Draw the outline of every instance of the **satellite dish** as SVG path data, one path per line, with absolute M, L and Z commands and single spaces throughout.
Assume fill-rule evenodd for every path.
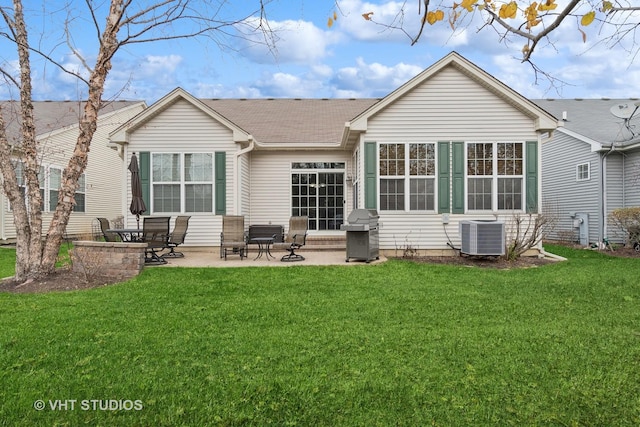
M 625 119 L 630 119 L 639 107 L 633 104 L 618 104 L 611 107 L 610 110 L 611 114 L 618 118 Z

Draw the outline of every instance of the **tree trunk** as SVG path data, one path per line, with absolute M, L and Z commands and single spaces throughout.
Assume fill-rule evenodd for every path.
M 9 176 L 5 173 L 5 191 L 12 205 L 17 236 L 16 257 L 16 279 L 23 280 L 39 275 L 42 249 L 41 229 L 42 231 L 41 206 L 42 201 L 38 176 L 39 171 L 38 154 L 32 98 L 31 73 L 27 32 L 21 1 L 14 0 L 14 18 L 13 27 L 15 34 L 20 66 L 20 102 L 22 145 L 18 148 L 22 151 L 23 171 L 23 178 L 28 206 L 22 196 L 13 167 L 2 168 L 6 171 L 10 171 Z M 2 154 L 4 166 L 10 161 L 12 149 L 4 137 Z
M 90 74 L 88 100 L 84 107 L 84 113 L 79 126 L 80 130 L 74 151 L 62 175 L 62 181 L 57 205 L 46 238 L 41 264 L 40 275 L 45 275 L 53 272 L 66 227 L 75 202 L 74 196 L 78 185 L 78 180 L 86 168 L 91 141 L 97 127 L 98 115 L 102 100 L 106 78 L 111 68 L 111 59 L 118 48 L 117 35 L 123 11 L 122 0 L 112 0 L 106 27 L 101 37 L 100 49 L 95 68 Z

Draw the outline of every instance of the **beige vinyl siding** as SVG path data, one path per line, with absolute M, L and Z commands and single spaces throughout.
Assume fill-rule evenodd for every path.
M 247 153 L 239 157 L 238 165 L 240 169 L 239 196 L 241 201 L 239 213 L 248 215 L 250 212 L 250 202 L 251 186 L 250 188 L 251 172 L 250 164 L 251 158 L 251 153 Z
M 534 128 L 533 119 L 524 114 L 514 106 L 456 69 L 449 67 L 429 79 L 367 121 L 367 133 L 361 137 L 361 150 L 365 141 L 374 141 L 378 143 L 406 143 L 419 142 L 436 144 L 440 141 L 487 142 L 515 142 L 538 141 L 539 137 Z M 444 224 L 443 215 L 434 212 L 380 212 L 380 247 L 387 250 L 392 249 L 402 250 L 408 246 L 421 250 L 446 249 L 448 241 L 459 247 L 459 221 L 465 219 L 495 219 L 494 214 L 450 215 L 448 224 Z M 364 200 L 364 189 L 361 185 L 359 197 Z M 507 222 L 507 216 L 498 216 Z
M 126 147 L 126 159 L 122 173 L 127 177 L 126 200 L 124 209 L 127 227 L 136 227 L 135 216 L 131 215 L 128 210 L 131 200 L 130 175 L 127 169 L 132 152 L 173 153 L 214 153 L 220 151 L 226 151 L 227 207 L 227 214 L 234 214 L 235 198 L 233 183 L 237 176 L 234 170 L 234 155 L 240 148 L 233 140 L 232 131 L 187 101 L 179 100 L 169 108 L 162 111 L 131 133 L 129 143 Z M 184 246 L 212 246 L 219 245 L 222 220 L 222 216 L 212 213 L 154 213 L 148 211 L 146 215 L 159 216 L 172 215 L 171 228 L 177 215 L 191 215 Z
M 345 162 L 345 179 L 350 166 L 351 154 L 345 151 L 327 152 L 301 151 L 297 152 L 289 151 L 281 152 L 261 151 L 253 151 L 251 158 L 251 204 L 249 220 L 251 224 L 283 224 L 287 227 L 291 213 L 291 163 L 296 162 Z M 350 197 L 350 185 L 345 184 L 345 196 Z M 326 231 L 325 234 L 344 233 L 339 231 Z M 345 209 L 345 217 L 349 211 Z
M 66 230 L 67 235 L 80 236 L 85 235 L 89 237 L 92 231 L 93 220 L 98 216 L 113 219 L 122 214 L 122 192 L 124 175 L 120 173 L 122 161 L 116 150 L 108 147 L 108 136 L 110 132 L 143 110 L 143 103 L 130 107 L 124 108 L 115 112 L 100 116 L 97 129 L 92 140 L 85 175 L 86 180 L 85 197 L 85 212 L 72 212 Z M 76 143 L 78 135 L 78 128 L 76 124 L 65 129 L 55 131 L 39 138 L 43 155 L 41 162 L 43 166 L 54 166 L 64 169 L 67 165 Z M 12 214 L 9 210 L 8 202 L 3 196 L 5 215 L 5 232 L 4 239 L 13 239 L 16 235 Z M 43 233 L 46 233 L 53 215 L 53 212 L 43 212 L 42 216 L 43 224 Z M 50 207 L 45 206 L 45 211 Z
M 453 68 L 447 68 L 422 84 L 374 117 L 369 120 L 366 139 L 370 141 L 385 142 L 424 142 L 451 141 L 515 141 L 537 140 L 538 136 L 534 130 L 533 120 L 522 113 L 513 106 Z

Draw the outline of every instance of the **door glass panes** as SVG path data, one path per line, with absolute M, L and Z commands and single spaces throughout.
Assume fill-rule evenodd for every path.
M 339 230 L 341 225 L 344 221 L 344 172 L 333 172 L 314 171 L 312 172 L 296 172 L 291 175 L 292 207 L 292 216 L 309 216 L 309 230 Z M 301 163 L 297 163 L 299 170 Z
M 343 173 L 318 173 L 318 230 L 339 230 L 344 219 L 343 214 L 344 207 L 343 203 L 344 197 Z

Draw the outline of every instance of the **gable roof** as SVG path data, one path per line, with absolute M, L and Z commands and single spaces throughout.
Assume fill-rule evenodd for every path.
M 201 100 L 207 105 L 244 129 L 250 130 L 258 145 L 281 145 L 302 143 L 306 146 L 317 144 L 330 145 L 340 142 L 345 123 L 379 101 L 379 99 L 368 99 L 215 99 Z
M 637 99 L 614 99 L 605 98 L 601 99 L 538 99 L 532 101 L 562 120 L 563 124 L 558 131 L 568 134 L 591 145 L 594 151 L 607 148 L 613 144 L 623 147 L 639 143 L 640 139 L 631 132 L 624 124 L 624 119 L 614 116 L 610 111 L 612 107 L 622 104 L 628 105 L 632 110 Z M 637 117 L 629 122 L 632 127 L 635 123 L 636 131 L 640 132 L 640 108 Z
M 156 102 L 151 106 L 112 132 L 109 136 L 111 143 L 120 144 L 128 142 L 128 134 L 140 127 L 177 102 L 181 100 L 185 100 L 201 111 L 228 128 L 233 132 L 234 141 L 239 142 L 250 141 L 252 138 L 251 134 L 240 127 L 206 105 L 183 89 L 178 87 Z
M 33 101 L 34 115 L 37 138 L 42 138 L 54 132 L 66 129 L 78 125 L 80 117 L 83 113 L 85 102 L 71 101 Z M 17 145 L 21 143 L 21 130 L 20 103 L 17 101 L 0 101 L 1 112 L 5 121 L 8 141 L 12 145 Z M 99 113 L 99 117 L 103 117 L 107 115 L 123 109 L 139 105 L 145 103 L 142 101 L 115 101 L 111 102 L 105 102 Z
M 534 120 L 536 131 L 550 131 L 557 128 L 558 122 L 555 117 L 492 76 L 456 52 L 452 52 L 416 76 L 355 118 L 349 125 L 350 129 L 357 132 L 366 130 L 368 119 L 411 91 L 424 82 L 447 67 L 453 67 L 483 86 Z
M 258 99 L 198 99 L 181 88 L 177 88 L 110 135 L 111 142 L 119 144 L 126 143 L 130 133 L 179 100 L 185 100 L 233 131 L 235 142 L 254 142 L 257 148 L 306 148 L 310 149 L 327 148 L 344 148 L 357 140 L 359 133 L 366 131 L 367 119 L 385 108 L 446 67 L 454 67 L 507 102 L 533 120 L 537 131 L 549 131 L 557 128 L 558 120 L 546 111 L 513 90 L 455 52 L 452 52 L 430 67 L 382 99 L 292 99 L 280 98 Z

